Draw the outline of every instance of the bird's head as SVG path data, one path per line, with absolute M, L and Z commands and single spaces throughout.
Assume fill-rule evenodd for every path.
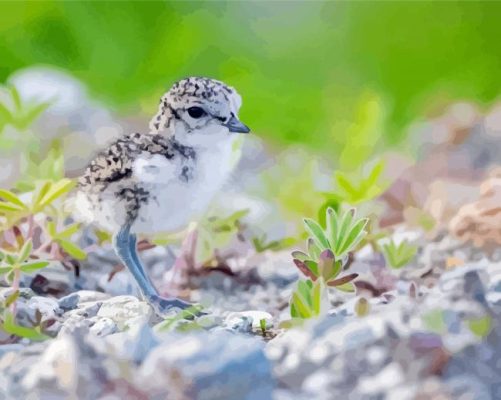
M 238 119 L 238 112 L 242 103 L 241 98 L 234 88 L 230 87 L 219 81 L 207 78 L 197 77 L 192 77 L 177 81 L 161 99 L 158 112 L 150 122 L 150 132 L 170 136 L 174 136 L 176 140 L 188 146 L 207 147 L 229 140 L 239 133 L 247 133 L 251 130 Z

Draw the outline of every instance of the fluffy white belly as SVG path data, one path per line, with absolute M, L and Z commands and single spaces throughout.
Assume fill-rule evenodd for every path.
M 138 215 L 131 228 L 133 232 L 146 234 L 151 233 L 175 231 L 183 228 L 188 225 L 191 221 L 199 219 L 207 209 L 216 194 L 221 188 L 230 175 L 232 169 L 231 146 L 226 146 L 206 154 L 199 154 L 192 167 L 191 176 L 187 181 L 180 179 L 181 171 L 187 165 L 179 164 L 174 166 L 170 165 L 160 166 L 155 164 L 157 170 L 153 179 L 151 175 L 139 174 L 139 179 L 145 182 L 145 188 L 149 193 L 149 201 L 141 205 Z M 175 177 L 163 182 L 162 177 L 166 176 Z

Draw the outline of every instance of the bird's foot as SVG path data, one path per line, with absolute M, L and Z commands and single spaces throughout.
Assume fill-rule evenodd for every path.
M 204 315 L 205 313 L 201 311 L 201 306 L 199 305 L 187 302 L 174 297 L 169 298 L 163 297 L 157 295 L 153 295 L 146 298 L 155 311 L 157 315 L 164 317 L 172 314 L 173 311 L 179 310 L 186 314 L 187 318 L 191 317 L 192 318 L 196 316 Z

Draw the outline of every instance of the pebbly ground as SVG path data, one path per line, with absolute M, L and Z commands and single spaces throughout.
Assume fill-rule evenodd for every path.
M 317 399 L 345 398 L 352 399 L 495 399 L 501 397 L 501 276 L 501 255 L 498 251 L 488 255 L 447 237 L 429 243 L 416 232 L 403 232 L 421 246 L 419 255 L 411 265 L 397 271 L 386 269 L 380 256 L 364 248 L 351 267 L 365 284 L 353 295 L 331 291 L 331 308 L 325 316 L 296 328 L 283 329 L 280 324 L 289 318 L 288 300 L 298 277 L 288 252 L 265 253 L 234 260 L 235 277 L 216 271 L 195 280 L 191 297 L 206 305 L 207 314 L 194 321 L 174 317 L 164 322 L 154 315 L 149 305 L 134 295 L 135 288 L 126 271 L 118 272 L 109 280 L 114 258 L 106 252 L 94 257 L 78 278 L 56 265 L 42 272 L 49 283 L 39 286 L 40 277 L 30 277 L 33 289 L 56 294 L 59 298 L 24 288 L 18 306 L 18 319 L 28 325 L 37 318 L 47 322 L 44 331 L 51 339 L 32 343 L 26 340 L 0 345 L 0 398 L 61 399 Z M 161 247 L 147 252 L 144 257 L 157 281 L 167 254 Z M 361 294 L 369 299 L 370 311 L 364 316 L 356 315 L 355 305 Z M 259 320 L 266 320 L 266 330 L 262 331 Z M 105 267 L 95 268 L 98 258 Z M 6 297 L 10 290 L 5 288 L 0 295 Z

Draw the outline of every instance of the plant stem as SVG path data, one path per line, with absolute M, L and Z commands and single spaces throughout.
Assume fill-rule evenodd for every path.
M 27 238 L 28 240 L 33 238 L 34 230 L 34 215 L 32 214 L 31 213 L 28 217 L 28 227 Z
M 14 271 L 14 277 L 12 285 L 12 287 L 14 291 L 14 293 L 19 290 L 20 280 L 20 270 L 19 268 L 15 268 Z M 13 317 L 15 317 L 16 313 L 16 305 L 17 301 L 14 301 L 11 305 L 10 307 Z

